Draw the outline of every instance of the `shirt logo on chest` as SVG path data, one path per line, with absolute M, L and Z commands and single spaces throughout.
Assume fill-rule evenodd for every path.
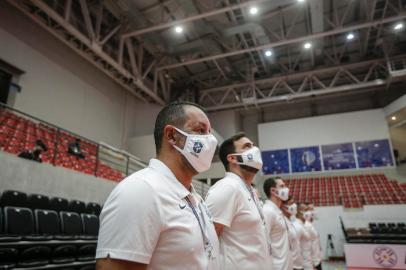
M 182 209 L 184 209 L 186 206 L 186 204 L 181 205 L 183 204 L 179 204 L 179 208 Z

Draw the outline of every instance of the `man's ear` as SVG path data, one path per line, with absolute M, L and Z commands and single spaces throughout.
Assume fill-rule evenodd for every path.
M 170 145 L 176 145 L 177 139 L 178 139 L 177 136 L 176 130 L 171 126 L 170 125 L 166 125 L 164 128 L 164 140 L 167 140 Z
M 230 154 L 227 156 L 227 160 L 229 164 L 233 163 L 235 162 L 232 162 L 237 160 L 236 156 Z

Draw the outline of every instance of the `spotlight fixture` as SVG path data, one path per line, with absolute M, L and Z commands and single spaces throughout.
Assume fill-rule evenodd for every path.
M 394 30 L 398 31 L 402 30 L 404 26 L 403 23 L 398 23 L 394 26 Z
M 352 33 L 349 33 L 346 37 L 347 40 L 350 41 L 354 39 L 355 37 L 356 36 Z
M 249 13 L 252 15 L 256 15 L 258 12 L 258 8 L 254 6 L 255 7 L 251 7 L 249 10 Z
M 310 49 L 312 46 L 313 45 L 309 42 L 307 42 L 304 44 L 304 48 L 306 49 Z
M 270 50 L 266 50 L 265 52 L 265 56 L 269 57 L 272 56 L 272 51 Z
M 179 34 L 183 32 L 183 27 L 179 26 L 176 26 L 174 30 L 175 30 L 175 32 Z
M 397 119 L 396 116 L 392 116 L 391 119 L 391 120 L 395 121 Z

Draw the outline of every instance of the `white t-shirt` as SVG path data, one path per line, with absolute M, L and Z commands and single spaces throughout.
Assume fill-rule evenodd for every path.
M 289 228 L 285 217 L 279 207 L 269 200 L 266 200 L 263 209 L 264 214 L 268 227 L 270 234 L 270 238 L 272 250 L 273 270 L 290 270 L 293 268 L 292 255 L 292 249 L 291 244 L 289 240 Z
M 307 270 L 312 270 L 314 269 L 313 264 L 313 259 L 312 252 L 313 242 L 316 238 L 317 236 L 311 224 L 311 223 L 306 221 L 304 224 L 305 231 L 306 231 L 308 236 L 307 240 L 304 241 L 302 247 L 302 253 L 304 261 L 304 269 Z M 299 222 L 303 222 L 301 221 L 299 220 Z
M 206 203 L 212 215 L 213 221 L 225 226 L 220 236 L 220 253 L 222 270 L 244 270 L 249 269 L 262 270 L 267 270 L 272 269 L 270 261 L 269 246 L 266 227 L 259 212 L 263 210 L 255 205 L 259 200 L 251 188 L 255 200 L 253 200 L 248 187 L 238 175 L 228 172 L 223 179 L 219 180 L 209 191 L 206 199 Z
M 320 264 L 322 260 L 323 256 L 323 252 L 322 252 L 320 240 L 320 236 L 318 232 L 313 223 L 310 223 L 311 226 L 313 231 L 316 236 L 316 239 L 313 241 L 312 246 L 312 255 L 314 267 Z
M 156 270 L 177 270 L 181 269 L 212 270 L 218 270 L 219 249 L 218 241 L 213 224 L 204 203 L 196 193 L 188 191 L 175 177 L 169 168 L 163 163 L 156 159 L 151 159 L 148 167 L 131 175 L 117 185 L 108 197 L 100 216 L 100 228 L 96 258 L 112 258 L 148 264 L 147 269 Z M 204 237 L 197 218 L 192 209 L 191 204 L 195 210 L 203 227 Z M 210 243 L 205 250 L 204 238 Z M 207 256 L 210 251 L 211 257 Z

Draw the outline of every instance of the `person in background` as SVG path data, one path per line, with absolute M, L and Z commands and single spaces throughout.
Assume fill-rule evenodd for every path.
M 272 252 L 273 270 L 289 270 L 293 269 L 292 253 L 293 249 L 292 244 L 289 238 L 289 227 L 286 219 L 282 212 L 281 208 L 284 202 L 288 200 L 289 190 L 281 178 L 269 178 L 265 180 L 263 187 L 268 200 L 266 200 L 263 209 L 264 214 L 270 235 Z
M 286 202 L 284 207 L 281 208 L 288 220 L 290 237 L 292 245 L 292 252 L 293 270 L 303 270 L 303 257 L 301 248 L 302 242 L 307 236 L 303 226 L 299 224 L 296 217 L 297 213 L 297 205 L 291 195 Z
M 47 151 L 47 147 L 42 140 L 38 139 L 40 140 L 36 140 L 35 144 L 32 150 L 26 150 L 22 152 L 18 155 L 18 157 L 26 159 L 35 161 L 41 163 L 42 163 L 42 159 L 41 155 L 42 153 Z
M 226 171 L 225 177 L 217 182 L 209 190 L 206 198 L 206 202 L 211 213 L 212 217 L 220 243 L 221 267 L 222 270 L 244 270 L 248 269 L 263 270 L 269 270 L 271 266 L 270 245 L 268 239 L 268 234 L 263 213 L 259 203 L 259 199 L 252 185 L 252 182 L 256 174 L 262 167 L 262 160 L 260 151 L 244 133 L 239 133 L 227 139 L 220 145 L 219 155 Z
M 314 225 L 314 221 L 317 217 L 317 215 L 314 208 L 314 204 L 310 203 L 308 205 L 308 209 L 311 213 L 310 224 L 314 234 L 316 234 L 316 239 L 314 239 L 312 246 L 312 253 L 313 263 L 314 267 L 318 270 L 322 270 L 322 262 L 323 254 L 320 241 L 320 235 Z
M 301 250 L 303 258 L 303 270 L 312 270 L 314 269 L 312 253 L 313 243 L 317 236 L 310 222 L 312 214 L 308 207 L 306 203 L 301 203 L 298 208 L 297 219 L 298 224 L 304 229 L 304 233 L 305 237 L 301 239 Z
M 85 157 L 83 152 L 81 148 L 81 142 L 79 138 L 76 138 L 74 142 L 69 143 L 68 148 L 68 153 L 82 159 Z
M 215 229 L 209 213 L 203 200 L 195 191 L 192 185 L 192 177 L 210 168 L 217 145 L 217 140 L 211 132 L 211 126 L 207 115 L 203 108 L 196 104 L 187 102 L 175 102 L 167 105 L 160 111 L 156 119 L 154 131 L 156 158 L 151 160 L 148 167 L 129 176 L 118 184 L 111 193 L 105 203 L 100 216 L 100 227 L 96 255 L 96 270 L 142 270 L 146 269 L 157 270 L 219 270 L 219 245 Z

